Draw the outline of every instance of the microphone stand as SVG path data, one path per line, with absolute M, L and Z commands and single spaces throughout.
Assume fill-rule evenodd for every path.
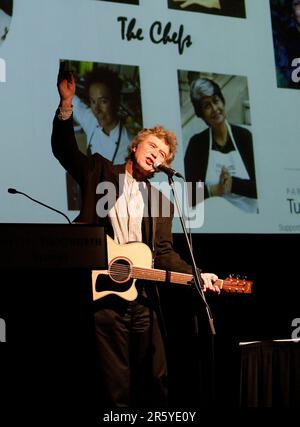
M 171 187 L 175 202 L 179 215 L 180 220 L 187 244 L 188 247 L 193 270 L 193 278 L 194 276 L 193 284 L 200 297 L 204 303 L 207 315 L 211 333 L 211 384 L 210 382 L 211 391 L 210 389 L 212 403 L 215 403 L 216 398 L 215 395 L 215 359 L 214 342 L 214 338 L 216 334 L 214 323 L 211 311 L 205 297 L 198 271 L 194 257 L 193 251 L 190 240 L 188 236 L 187 230 L 178 198 L 173 177 L 174 173 L 168 173 L 168 180 Z M 195 319 L 196 337 L 199 333 L 198 320 L 197 315 L 195 313 Z
M 39 204 L 55 212 L 60 214 L 66 218 L 69 224 L 72 224 L 70 220 L 67 215 L 66 215 L 62 212 L 52 207 L 41 202 L 40 201 L 33 198 L 27 194 L 23 192 L 17 190 L 13 188 L 9 188 L 7 191 L 11 194 L 20 194 L 26 197 L 34 202 Z
M 195 260 L 192 247 L 188 235 L 186 227 L 181 208 L 179 202 L 177 194 L 173 177 L 171 174 L 168 174 L 168 180 L 171 187 L 175 202 L 179 215 L 180 220 L 185 237 L 189 251 L 191 262 L 192 262 L 193 274 L 194 279 L 193 282 L 195 288 L 204 303 L 206 311 L 211 332 L 212 335 L 216 335 L 215 326 L 214 328 L 214 323 L 211 311 L 205 297 L 198 271 Z

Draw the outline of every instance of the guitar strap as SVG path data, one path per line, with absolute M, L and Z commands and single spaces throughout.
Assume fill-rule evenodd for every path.
M 148 198 L 148 202 L 149 224 L 149 234 L 150 232 L 149 240 L 149 244 L 151 241 L 152 259 L 152 266 L 154 269 L 154 265 L 156 254 L 155 236 L 156 232 L 156 219 L 157 209 L 154 208 L 157 207 L 158 200 L 152 200 L 151 197 L 156 197 L 159 193 L 155 191 L 151 192 L 151 184 L 147 180 Z M 157 314 L 158 320 L 160 327 L 162 338 L 165 343 L 165 349 L 166 347 L 166 342 L 167 332 L 166 325 L 162 310 L 159 292 L 158 291 L 156 282 L 153 287 L 153 296 L 156 300 Z
M 150 226 L 150 233 L 152 256 L 152 267 L 154 267 L 155 258 L 156 254 L 155 236 L 156 228 L 156 217 L 154 216 L 152 216 L 151 207 L 151 193 L 150 191 L 149 200 L 148 198 L 150 217 L 150 222 L 149 220 Z
M 147 191 L 147 211 L 146 209 L 147 215 L 147 219 L 143 218 L 145 223 L 147 220 L 148 226 L 148 230 L 147 242 L 151 249 L 152 253 L 152 269 L 154 266 L 154 264 L 156 252 L 155 240 L 156 224 L 156 219 L 155 214 L 153 217 L 153 207 L 151 198 L 152 196 L 151 185 L 149 181 L 146 181 Z
M 122 128 L 122 123 L 120 119 L 119 127 L 118 140 L 116 142 L 116 146 L 115 151 L 113 157 L 111 161 L 113 162 L 111 163 L 114 163 L 117 153 L 118 152 L 121 140 Z

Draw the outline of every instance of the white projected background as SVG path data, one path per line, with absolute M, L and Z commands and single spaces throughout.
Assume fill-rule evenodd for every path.
M 247 214 L 220 197 L 206 199 L 204 203 L 204 226 L 193 231 L 215 233 L 265 233 L 300 232 L 300 149 L 299 90 L 277 88 L 269 0 L 246 0 L 246 18 L 241 18 L 169 9 L 167 0 L 141 0 L 138 5 L 96 0 L 14 0 L 10 28 L 5 41 L 0 44 L 1 71 L 0 92 L 0 138 L 1 142 L 0 173 L 0 222 L 64 222 L 64 218 L 20 196 L 7 194 L 7 188 L 13 187 L 62 211 L 73 219 L 78 212 L 67 210 L 66 173 L 52 154 L 50 143 L 52 121 L 58 102 L 56 79 L 60 59 L 139 66 L 143 127 L 150 127 L 159 123 L 175 131 L 180 142 L 178 154 L 173 165 L 179 172 L 184 172 L 183 163 L 185 148 L 191 133 L 200 131 L 204 124 L 194 117 L 188 105 L 185 111 L 187 115 L 183 124 L 183 107 L 178 77 L 178 70 L 205 73 L 212 76 L 234 76 L 244 84 L 230 87 L 224 83 L 226 105 L 230 108 L 230 94 L 240 88 L 244 98 L 239 112 L 232 111 L 232 120 L 252 131 L 259 213 Z M 139 38 L 123 39 L 119 17 L 127 24 L 134 18 L 136 22 L 134 32 L 140 29 Z M 163 28 L 170 22 L 168 35 L 173 41 L 156 43 L 161 36 L 157 34 L 158 24 L 152 26 L 158 20 Z M 176 220 L 173 231 L 180 232 L 180 225 Z M 151 26 L 153 30 L 152 40 L 149 33 Z

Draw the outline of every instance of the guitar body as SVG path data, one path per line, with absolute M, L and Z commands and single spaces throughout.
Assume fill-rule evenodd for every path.
M 137 291 L 135 285 L 135 279 L 132 278 L 132 267 L 139 267 L 148 269 L 152 267 L 152 253 L 150 249 L 145 243 L 135 242 L 122 245 L 115 243 L 113 239 L 108 236 L 107 237 L 108 270 L 92 270 L 92 285 L 93 299 L 94 301 L 104 297 L 110 294 L 114 294 L 128 301 L 134 301 L 137 297 Z
M 132 301 L 136 299 L 138 294 L 135 285 L 135 280 L 138 279 L 163 282 L 168 284 L 172 283 L 190 286 L 194 277 L 190 274 L 166 271 L 152 268 L 152 253 L 149 247 L 145 243 L 136 242 L 120 245 L 116 243 L 107 235 L 108 270 L 92 270 L 92 284 L 93 300 L 95 301 L 108 295 L 113 294 L 118 296 L 128 301 Z M 252 292 L 252 286 L 253 282 L 237 278 L 230 277 L 224 280 L 220 279 L 215 283 L 222 291 L 235 294 L 240 293 L 248 294 Z

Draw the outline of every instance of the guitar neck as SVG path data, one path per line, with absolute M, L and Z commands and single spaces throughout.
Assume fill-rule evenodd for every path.
M 169 272 L 164 270 L 154 269 L 150 269 L 138 267 L 132 267 L 132 278 L 137 279 L 150 280 L 152 281 L 167 282 L 184 285 L 190 285 L 194 275 L 189 274 L 174 272 Z
M 152 269 L 132 266 L 131 277 L 134 279 L 138 279 L 170 283 L 190 286 L 193 279 L 193 275 L 184 273 L 172 272 L 156 269 Z M 221 290 L 227 293 L 237 293 L 252 294 L 252 286 L 253 282 L 242 279 L 230 278 L 223 279 L 218 279 L 215 283 Z

